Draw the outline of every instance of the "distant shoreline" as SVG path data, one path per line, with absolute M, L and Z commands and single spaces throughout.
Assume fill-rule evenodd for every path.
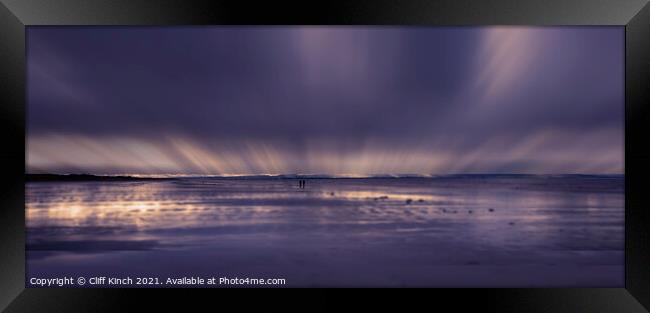
M 68 181 L 72 182 L 83 181 L 141 181 L 164 180 L 173 180 L 176 178 L 150 177 L 144 177 L 122 176 L 103 176 L 87 174 L 25 174 L 26 182 L 53 182 Z
M 55 182 L 100 181 L 160 181 L 199 178 L 212 179 L 237 180 L 276 179 L 288 180 L 297 179 L 463 179 L 470 178 L 474 179 L 497 178 L 563 178 L 574 177 L 587 178 L 591 177 L 596 178 L 622 178 L 625 174 L 458 174 L 436 175 L 413 175 L 415 174 L 393 175 L 349 176 L 326 175 L 310 174 L 258 175 L 249 175 L 217 176 L 212 175 L 200 176 L 196 175 L 186 176 L 152 177 L 146 177 L 122 175 L 111 176 L 107 175 L 79 174 L 26 174 L 26 182 L 46 182 L 50 181 Z

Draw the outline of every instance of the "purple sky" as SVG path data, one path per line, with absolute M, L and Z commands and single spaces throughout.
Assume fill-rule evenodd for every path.
M 227 27 L 144 28 L 128 27 L 29 27 L 28 34 L 27 172 L 118 174 L 275 174 L 286 173 L 363 174 L 534 173 L 623 173 L 624 75 L 624 27 Z

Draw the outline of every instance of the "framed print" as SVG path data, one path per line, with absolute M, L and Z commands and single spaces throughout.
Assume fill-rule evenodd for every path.
M 286 289 L 374 288 L 378 292 L 412 288 L 463 309 L 476 305 L 508 312 L 588 311 L 593 312 L 644 312 L 650 307 L 645 182 L 649 153 L 644 135 L 647 122 L 650 11 L 646 1 L 503 1 L 480 3 L 465 1 L 376 1 L 252 4 L 192 1 L 66 1 L 54 3 L 43 1 L 3 1 L 1 31 L 3 172 L 2 213 L 2 306 L 7 312 L 98 311 L 145 308 L 143 301 L 175 304 L 171 292 L 203 304 L 228 289 L 282 289 L 270 297 L 282 298 Z

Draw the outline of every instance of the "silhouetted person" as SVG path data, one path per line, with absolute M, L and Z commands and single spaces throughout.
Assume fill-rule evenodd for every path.
M 306 184 L 306 180 L 303 180 L 303 189 L 304 189 Z

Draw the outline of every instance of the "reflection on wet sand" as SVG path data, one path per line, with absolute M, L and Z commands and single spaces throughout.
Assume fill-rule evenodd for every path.
M 157 275 L 186 272 L 284 273 L 298 285 L 500 285 L 562 285 L 621 286 L 623 279 L 623 176 L 500 176 L 475 178 L 461 177 L 371 179 L 310 179 L 304 190 L 292 179 L 241 179 L 189 178 L 170 181 L 131 182 L 40 182 L 27 184 L 26 214 L 28 230 L 28 273 L 48 275 L 78 271 L 97 273 L 148 271 Z M 444 275 L 449 266 L 460 266 L 465 274 L 470 265 L 473 275 L 466 274 L 458 282 Z M 507 276 L 529 271 L 531 266 L 544 273 L 515 279 Z M 249 263 L 250 258 L 266 259 L 264 268 Z M 496 265 L 502 270 L 499 282 L 490 276 Z M 113 268 L 116 260 L 129 266 Z M 368 264 L 358 264 L 364 258 Z

